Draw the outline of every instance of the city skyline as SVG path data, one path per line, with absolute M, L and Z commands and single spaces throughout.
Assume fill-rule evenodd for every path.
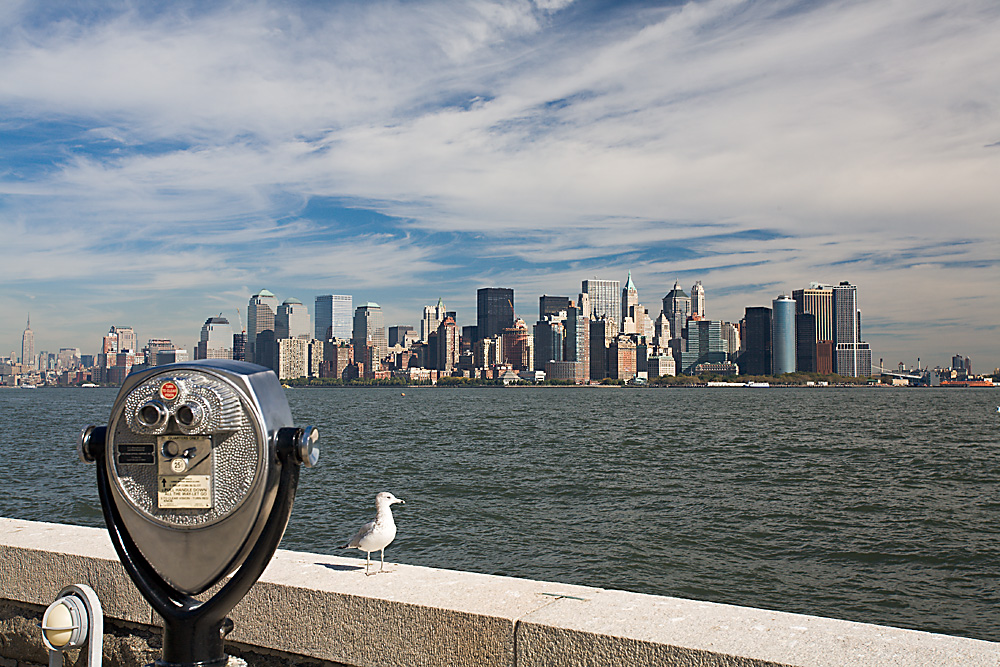
M 0 264 L 0 355 L 18 350 L 29 311 L 35 351 L 90 346 L 113 324 L 134 326 L 143 338 L 167 337 L 193 349 L 201 323 L 220 312 L 231 321 L 260 288 L 301 301 L 315 318 L 314 297 L 339 293 L 381 304 L 387 324 L 419 324 L 419 309 L 441 300 L 472 325 L 477 287 L 503 285 L 524 296 L 576 296 L 581 280 L 633 280 L 652 318 L 676 278 L 684 290 L 702 280 L 711 319 L 738 320 L 747 306 L 761 306 L 814 282 L 858 284 L 866 338 L 877 361 L 943 364 L 956 352 L 971 357 L 979 370 L 1000 366 L 1000 233 L 995 218 L 1000 205 L 999 43 L 1000 7 L 986 0 L 919 0 L 903 4 L 772 2 L 539 2 L 271 4 L 212 6 L 183 2 L 152 5 L 10 2 L 0 13 Z M 536 304 L 517 302 L 517 314 L 532 322 Z

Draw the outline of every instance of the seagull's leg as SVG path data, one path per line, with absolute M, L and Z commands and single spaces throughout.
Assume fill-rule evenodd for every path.
M 381 563 L 380 568 L 380 572 L 384 570 L 384 547 L 380 552 L 380 557 Z
M 366 576 L 370 575 L 369 574 L 370 558 L 370 552 L 366 552 Z

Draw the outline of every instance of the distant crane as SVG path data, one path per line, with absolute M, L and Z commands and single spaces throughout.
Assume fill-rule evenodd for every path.
M 240 325 L 241 333 L 246 333 L 246 330 L 242 322 L 241 312 L 239 308 L 236 308 L 237 312 L 238 320 Z

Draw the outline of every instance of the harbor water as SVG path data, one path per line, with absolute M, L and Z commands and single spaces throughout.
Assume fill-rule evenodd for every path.
M 337 549 L 372 515 L 374 494 L 386 489 L 407 502 L 395 508 L 398 536 L 386 552 L 387 561 L 611 588 L 833 617 L 1000 641 L 1000 391 L 989 389 L 780 388 L 537 388 L 373 388 L 297 389 L 286 391 L 296 422 L 320 427 L 322 454 L 319 467 L 303 471 L 293 515 L 281 548 L 364 557 L 364 553 Z M 0 516 L 103 527 L 93 468 L 77 460 L 74 443 L 81 426 L 106 423 L 116 389 L 0 389 Z

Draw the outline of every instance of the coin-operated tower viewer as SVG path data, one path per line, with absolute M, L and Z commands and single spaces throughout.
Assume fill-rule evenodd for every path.
M 157 667 L 221 667 L 227 663 L 223 638 L 234 628 L 227 614 L 244 597 L 266 567 L 282 537 L 290 515 L 301 465 L 312 467 L 318 460 L 318 431 L 312 427 L 295 427 L 278 378 L 271 370 L 247 363 L 215 359 L 155 367 L 128 376 L 119 392 L 106 427 L 88 426 L 81 434 L 78 451 L 84 461 L 97 463 L 97 483 L 106 524 L 121 562 L 143 596 L 164 620 L 163 651 Z M 195 598 L 231 575 L 228 581 L 206 601 Z

